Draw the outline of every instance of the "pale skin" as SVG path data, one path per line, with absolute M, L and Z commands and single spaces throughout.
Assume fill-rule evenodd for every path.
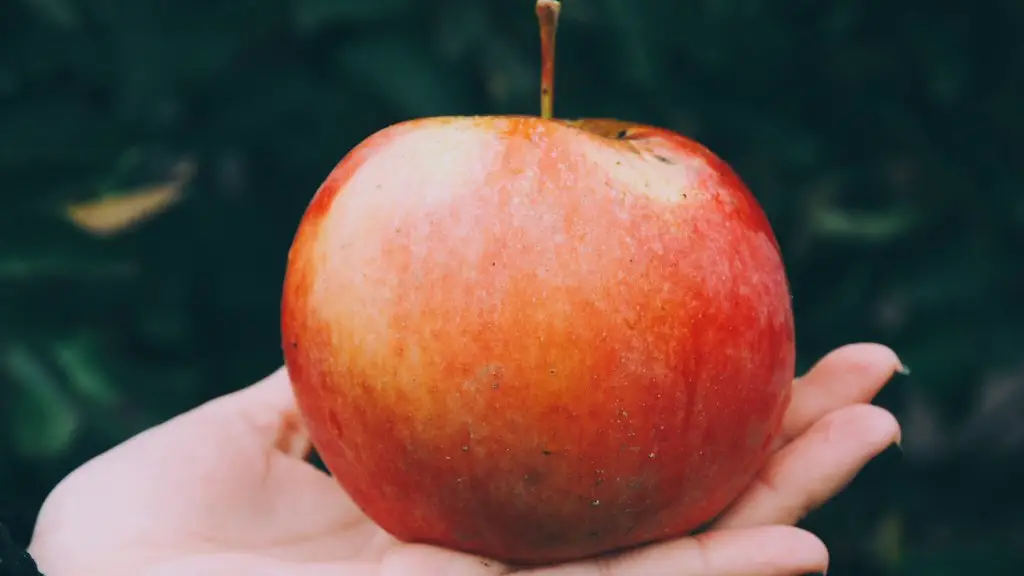
M 435 547 L 397 542 L 364 516 L 333 480 L 303 459 L 309 448 L 297 414 L 286 370 L 279 370 L 256 384 L 210 402 L 136 436 L 75 470 L 52 491 L 40 512 L 30 550 L 47 576 L 230 576 L 485 576 L 515 573 L 536 576 L 785 576 L 827 571 L 828 549 L 816 536 L 792 525 L 840 491 L 869 460 L 900 439 L 900 428 L 893 415 L 869 402 L 901 366 L 894 352 L 877 344 L 854 344 L 833 351 L 793 384 L 793 397 L 776 450 L 758 478 L 708 532 L 604 558 L 522 570 L 496 562 Z

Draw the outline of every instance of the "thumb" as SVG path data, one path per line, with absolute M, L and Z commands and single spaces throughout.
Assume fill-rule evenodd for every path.
M 266 447 L 275 449 L 298 458 L 306 457 L 311 447 L 309 437 L 297 405 L 286 367 L 281 367 L 260 381 L 234 392 L 210 401 L 194 410 L 195 418 L 206 423 L 213 421 L 221 425 L 234 422 L 245 428 L 245 433 Z

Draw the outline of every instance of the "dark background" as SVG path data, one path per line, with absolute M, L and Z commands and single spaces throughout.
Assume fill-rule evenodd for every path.
M 537 113 L 538 43 L 532 0 L 5 0 L 0 5 L 0 506 L 20 541 L 27 542 L 38 505 L 60 477 L 93 455 L 182 410 L 253 381 L 279 366 L 279 299 L 285 256 L 299 217 L 322 179 L 349 148 L 378 129 L 410 117 L 444 114 Z M 832 575 L 1024 574 L 1024 308 L 1020 301 L 1024 287 L 1024 3 L 1017 0 L 960 1 L 796 0 L 566 0 L 560 29 L 556 112 L 563 116 L 612 116 L 664 125 L 701 140 L 733 165 L 761 200 L 782 242 L 793 286 L 801 369 L 830 349 L 851 341 L 876 340 L 892 346 L 914 373 L 893 382 L 878 401 L 896 412 L 904 427 L 904 452 L 886 452 L 841 495 L 806 521 L 833 550 Z M 193 177 L 156 192 L 182 198 L 138 225 L 120 231 L 116 221 L 135 212 L 117 202 L 170 179 L 176 167 L 193 166 Z M 105 234 L 96 226 L 106 217 L 116 220 Z M 77 202 L 100 202 L 82 213 Z

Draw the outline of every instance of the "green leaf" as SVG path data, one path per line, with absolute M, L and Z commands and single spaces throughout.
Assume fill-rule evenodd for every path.
M 410 0 L 296 0 L 293 4 L 293 19 L 297 28 L 304 32 L 314 32 L 324 27 L 337 22 L 360 22 L 390 17 L 407 9 L 414 3 Z
M 79 15 L 76 7 L 68 0 L 27 0 L 25 3 L 36 15 L 46 22 L 61 28 L 71 28 L 77 26 L 79 22 Z
M 376 36 L 351 43 L 338 53 L 337 61 L 347 75 L 364 84 L 385 99 L 389 101 L 407 116 L 416 117 L 466 113 L 469 107 L 462 92 L 456 88 L 456 82 L 426 50 L 403 37 L 393 36 Z
M 812 210 L 809 219 L 811 233 L 821 238 L 862 242 L 883 243 L 891 242 L 905 235 L 914 229 L 918 222 L 917 215 L 909 208 L 894 208 L 889 210 L 874 212 L 846 210 L 819 202 Z
M 28 255 L 0 256 L 0 281 L 37 282 L 59 279 L 110 280 L 119 280 L 131 278 L 137 274 L 137 268 L 129 263 L 83 261 L 81 258 L 57 256 L 47 257 L 36 257 Z
M 75 338 L 56 341 L 53 345 L 53 352 L 55 359 L 66 375 L 70 385 L 84 401 L 101 408 L 110 408 L 119 401 L 119 394 L 108 371 L 100 360 L 101 356 L 97 341 L 87 336 L 80 336 Z
M 48 458 L 58 455 L 69 447 L 80 424 L 80 416 L 72 401 L 35 351 L 24 345 L 10 345 L 0 355 L 0 365 L 14 384 L 14 389 L 8 395 L 6 420 L 11 428 L 11 435 L 15 450 L 25 456 L 36 458 Z

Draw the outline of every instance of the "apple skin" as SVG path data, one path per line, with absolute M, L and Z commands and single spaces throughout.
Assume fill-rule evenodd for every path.
M 367 516 L 401 541 L 434 544 L 521 565 L 571 560 L 690 533 L 719 515 L 752 481 L 765 461 L 788 404 L 795 365 L 794 329 L 789 289 L 778 244 L 761 207 L 727 164 L 698 143 L 668 130 L 610 120 L 563 121 L 531 117 L 432 117 L 396 124 L 367 138 L 338 163 L 306 209 L 290 251 L 282 300 L 282 337 L 286 364 L 313 443 L 330 472 Z

